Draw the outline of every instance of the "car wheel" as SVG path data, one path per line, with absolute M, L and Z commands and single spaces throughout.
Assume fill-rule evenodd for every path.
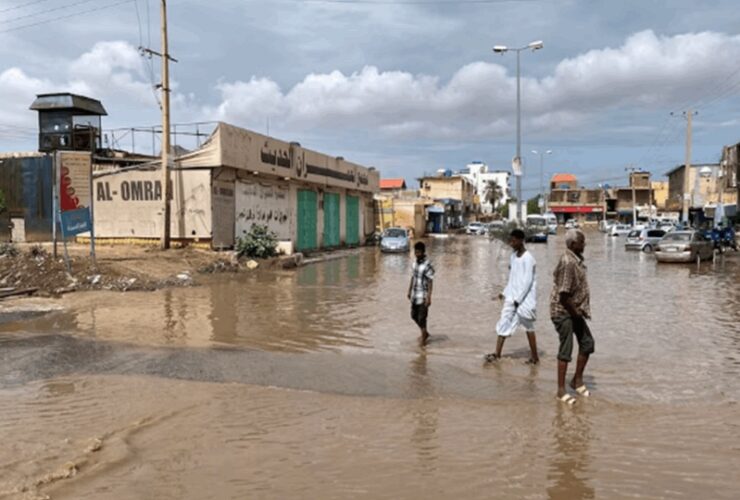
M 643 251 L 648 253 L 652 253 L 653 252 L 653 248 L 652 245 L 648 244 L 643 247 Z

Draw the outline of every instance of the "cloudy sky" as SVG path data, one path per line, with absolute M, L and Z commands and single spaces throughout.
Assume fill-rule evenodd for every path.
M 476 159 L 496 169 L 509 169 L 515 150 L 515 54 L 497 55 L 490 50 L 494 44 L 522 46 L 536 39 L 546 42 L 543 51 L 522 53 L 523 139 L 526 196 L 534 196 L 539 184 L 539 159 L 529 151 L 552 149 L 545 163 L 546 176 L 556 171 L 575 172 L 584 183 L 623 183 L 627 164 L 662 173 L 684 160 L 685 124 L 680 112 L 696 108 L 693 161 L 717 162 L 723 145 L 740 142 L 740 18 L 735 0 L 508 0 L 169 0 L 170 49 L 179 62 L 171 67 L 175 87 L 173 121 L 180 123 L 222 120 L 265 133 L 269 122 L 271 135 L 381 169 L 384 176 L 413 177 L 442 168 L 457 169 Z M 143 44 L 159 50 L 159 2 L 155 0 L 0 0 L 0 151 L 34 149 L 35 116 L 27 109 L 37 92 L 71 91 L 101 98 L 110 115 L 104 121 L 105 129 L 156 125 L 161 119 L 152 83 L 159 80 L 159 65 L 141 57 L 136 48 Z

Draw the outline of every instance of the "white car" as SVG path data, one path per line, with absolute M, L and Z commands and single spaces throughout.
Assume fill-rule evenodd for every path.
M 627 236 L 633 229 L 631 226 L 622 224 L 615 224 L 611 229 L 609 235 L 612 236 Z
M 579 226 L 576 220 L 574 219 L 569 219 L 565 224 L 565 228 L 568 229 L 575 229 L 579 227 Z
M 487 227 L 483 223 L 479 222 L 470 222 L 466 227 L 466 234 L 473 235 L 484 235 L 487 231 Z

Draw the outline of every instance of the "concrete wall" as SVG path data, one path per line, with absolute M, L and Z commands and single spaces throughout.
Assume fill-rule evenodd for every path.
M 98 177 L 94 181 L 94 213 L 96 237 L 103 238 L 159 238 L 162 233 L 162 216 L 163 210 L 161 172 L 153 171 L 132 170 Z M 172 239 L 210 239 L 212 235 L 211 169 L 203 170 L 172 171 L 172 189 L 173 195 L 170 230 Z
M 293 239 L 296 233 L 295 192 L 287 182 L 272 182 L 264 180 L 244 180 L 240 179 L 236 181 L 235 216 L 235 231 L 238 238 L 249 232 L 253 224 L 263 225 L 276 234 L 280 240 L 286 241 Z

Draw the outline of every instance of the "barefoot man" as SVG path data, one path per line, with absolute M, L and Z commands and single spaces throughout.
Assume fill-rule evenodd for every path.
M 566 242 L 567 250 L 558 263 L 554 272 L 554 285 L 550 299 L 551 318 L 559 335 L 558 368 L 558 399 L 570 405 L 574 404 L 576 399 L 566 391 L 565 382 L 568 364 L 571 360 L 573 348 L 573 336 L 577 339 L 579 349 L 575 374 L 570 384 L 579 396 L 588 397 L 590 393 L 583 380 L 583 373 L 590 356 L 594 351 L 595 343 L 586 321 L 590 316 L 590 294 L 583 254 L 586 245 L 584 233 L 577 229 L 571 229 L 566 234 Z
M 528 364 L 537 364 L 539 360 L 535 333 L 536 309 L 536 261 L 530 252 L 525 248 L 525 233 L 519 229 L 515 229 L 510 234 L 509 244 L 514 251 L 511 256 L 509 268 L 510 272 L 507 286 L 499 297 L 504 303 L 500 319 L 496 326 L 497 334 L 497 341 L 496 352 L 485 356 L 486 362 L 492 362 L 501 358 L 502 350 L 505 340 L 515 332 L 520 324 L 526 331 L 531 353 Z
M 427 327 L 427 322 L 429 307 L 431 306 L 432 298 L 434 274 L 435 270 L 425 254 L 426 248 L 424 242 L 417 242 L 414 247 L 416 260 L 413 266 L 412 274 L 407 296 L 411 303 L 411 316 L 414 321 L 421 330 L 421 335 L 420 342 L 422 346 L 426 344 L 429 338 L 429 333 Z

